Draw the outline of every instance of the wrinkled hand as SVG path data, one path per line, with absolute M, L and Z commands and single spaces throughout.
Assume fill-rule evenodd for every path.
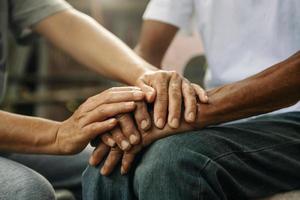
M 114 128 L 117 124 L 117 119 L 113 118 L 117 115 L 124 113 L 132 112 L 136 107 L 135 101 L 140 101 L 144 99 L 144 94 L 139 88 L 133 87 L 120 87 L 109 89 L 97 95 L 90 98 L 79 107 L 70 118 L 63 122 L 58 129 L 55 142 L 56 146 L 62 154 L 72 154 L 77 153 L 84 149 L 90 141 L 97 136 L 106 132 Z
M 194 127 L 187 123 L 183 122 L 178 129 L 173 129 L 167 125 L 163 129 L 159 129 L 153 126 L 148 130 L 139 130 L 141 134 L 141 143 L 132 147 L 129 151 L 122 151 L 119 146 L 111 148 L 103 143 L 100 143 L 94 151 L 90 158 L 89 163 L 94 166 L 100 163 L 105 157 L 108 153 L 105 163 L 101 169 L 101 174 L 105 175 L 109 175 L 120 161 L 122 162 L 121 173 L 122 175 L 128 172 L 133 162 L 136 155 L 145 147 L 149 145 L 153 142 L 164 137 L 188 130 L 192 130 Z M 122 119 L 124 119 L 119 121 L 121 129 L 119 127 L 115 128 L 121 130 L 126 129 L 126 126 L 130 127 L 134 126 L 134 122 L 131 118 L 130 114 L 124 114 Z M 137 107 L 139 108 L 143 108 L 143 102 L 137 102 Z M 139 109 L 135 109 L 135 116 L 140 113 Z
M 182 112 L 182 100 L 184 104 L 184 118 L 186 122 L 191 123 L 195 121 L 197 114 L 197 97 L 203 103 L 207 103 L 208 99 L 204 90 L 199 86 L 195 84 L 192 84 L 187 80 L 174 71 L 168 71 L 158 70 L 156 71 L 149 71 L 140 76 L 136 82 L 135 85 L 141 88 L 144 93 L 145 91 L 147 102 L 150 103 L 154 103 L 154 123 L 157 127 L 162 129 L 165 125 L 167 120 L 169 126 L 173 128 L 178 128 L 180 124 Z
M 124 151 L 131 149 L 132 145 L 136 145 L 141 142 L 141 138 L 139 130 L 147 131 L 151 126 L 151 120 L 150 116 L 148 112 L 147 105 L 145 102 L 141 101 L 136 104 L 136 110 L 133 115 L 129 114 L 124 114 L 116 116 L 119 126 L 115 128 L 109 132 L 97 137 L 96 139 L 92 140 L 91 145 L 95 147 L 99 144 L 100 140 L 109 147 L 113 147 L 117 146 Z M 134 117 L 134 120 L 131 118 Z

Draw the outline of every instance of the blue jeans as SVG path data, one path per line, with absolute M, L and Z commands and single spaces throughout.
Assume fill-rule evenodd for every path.
M 88 148 L 86 150 L 77 155 L 69 156 L 34 155 L 16 154 L 0 154 L 0 200 L 40 200 L 38 199 L 47 200 L 54 200 L 55 198 L 54 189 L 67 189 L 73 192 L 77 200 L 82 199 L 81 176 L 82 173 L 86 167 L 87 161 L 91 152 Z
M 246 199 L 253 199 L 272 195 L 272 194 L 300 188 L 300 112 L 281 114 L 266 117 L 262 117 L 245 122 L 212 127 L 197 131 L 176 135 L 157 141 L 142 153 L 131 173 L 122 177 L 118 169 L 109 177 L 100 176 L 99 167 L 88 166 L 83 175 L 83 194 L 85 200 L 126 200 L 132 199 L 149 200 L 183 200 Z

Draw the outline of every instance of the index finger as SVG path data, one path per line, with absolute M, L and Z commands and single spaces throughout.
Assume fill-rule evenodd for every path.
M 131 168 L 136 155 L 136 154 L 127 153 L 125 152 L 123 156 L 121 168 L 121 175 L 127 174 Z
M 107 104 L 123 102 L 138 101 L 143 100 L 145 96 L 145 95 L 142 91 L 138 90 L 122 91 L 116 91 L 112 90 L 111 92 L 107 93 L 102 93 L 99 95 L 98 95 L 91 97 L 84 102 L 80 107 L 81 111 L 85 112 L 89 112 L 93 110 L 103 104 Z
M 108 176 L 114 169 L 120 160 L 121 160 L 123 152 L 118 148 L 117 147 L 115 148 L 111 148 L 111 150 L 107 158 L 106 159 L 104 164 L 101 169 L 100 173 L 105 176 Z
M 89 163 L 90 165 L 95 166 L 99 164 L 103 159 L 105 155 L 109 152 L 109 146 L 105 145 L 104 143 L 100 143 L 93 152 L 91 156 L 90 155 Z

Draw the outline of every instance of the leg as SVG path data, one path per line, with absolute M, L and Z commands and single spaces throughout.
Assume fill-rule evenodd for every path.
M 100 170 L 103 163 L 98 167 L 88 166 L 86 170 L 84 171 L 82 180 L 83 184 L 83 199 L 86 200 L 124 200 L 128 200 L 135 199 L 133 193 L 133 187 L 132 174 L 121 176 L 120 174 L 120 170 L 115 170 L 111 175 L 107 177 L 100 174 Z M 117 169 L 121 169 L 118 166 Z M 133 173 L 134 171 L 129 172 Z
M 0 186 L 1 184 L 0 191 L 0 199 L 7 200 L 20 200 L 18 199 L 27 200 L 40 199 L 51 200 L 55 200 L 54 190 L 51 185 L 46 179 L 36 172 L 20 164 L 5 158 L 0 157 Z
M 79 154 L 72 156 L 59 156 L 37 155 L 11 154 L 6 157 L 17 162 L 22 164 L 36 171 L 42 175 L 52 184 L 55 189 L 68 189 L 72 191 L 76 197 L 76 199 L 81 199 L 82 194 L 81 190 L 81 177 L 82 173 L 86 167 L 89 156 L 91 152 L 88 148 Z
M 114 181 L 119 183 L 127 181 L 129 186 L 133 179 L 134 193 L 140 200 L 157 199 L 245 199 L 268 196 L 275 193 L 292 190 L 300 187 L 299 179 L 300 175 L 300 113 L 292 113 L 269 117 L 259 118 L 248 122 L 208 128 L 203 130 L 169 137 L 158 141 L 149 148 L 138 165 L 133 176 L 122 177 L 114 175 L 110 180 L 95 173 L 94 182 L 89 186 L 92 188 L 99 183 L 98 187 L 103 187 L 110 181 Z M 112 187 L 110 192 L 98 193 L 93 199 L 102 199 L 103 195 L 108 193 L 117 195 L 118 191 L 125 190 L 130 193 L 131 188 L 124 187 L 117 184 L 118 188 Z M 129 199 L 131 198 L 120 198 L 117 199 Z M 87 172 L 94 170 L 90 168 Z

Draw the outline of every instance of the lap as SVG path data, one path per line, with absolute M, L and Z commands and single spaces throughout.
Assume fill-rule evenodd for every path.
M 227 199 L 221 193 L 223 192 L 234 197 L 228 199 L 243 199 L 267 196 L 271 194 L 299 188 L 300 170 L 300 112 L 259 118 L 240 123 L 211 127 L 201 130 L 184 133 L 172 136 L 159 140 L 153 144 L 144 152 L 129 175 L 121 176 L 118 169 L 109 177 L 100 176 L 99 169 L 102 164 L 96 168 L 89 166 L 85 172 L 83 178 L 84 193 L 87 199 L 133 199 L 137 197 L 141 199 L 199 199 L 203 190 L 203 181 L 208 181 L 207 187 L 214 187 L 212 192 L 218 195 L 220 199 Z
M 5 158 L 0 157 L 0 186 L 1 184 L 0 191 L 0 195 L 1 199 L 25 199 L 23 200 L 32 199 L 41 199 L 41 198 L 45 199 L 50 200 L 54 199 L 54 191 L 52 187 L 48 181 L 42 176 L 36 172 L 23 165 Z
M 89 155 L 91 154 L 91 149 L 87 149 L 77 155 L 67 156 L 40 155 L 26 154 L 11 154 L 4 156 L 7 158 L 14 161 L 22 164 L 36 171 L 42 175 L 49 180 L 51 184 L 55 187 L 71 187 L 81 185 L 81 175 L 85 168 L 88 162 Z
M 147 174 L 164 173 L 171 174 L 171 180 L 179 179 L 178 181 L 185 180 L 183 176 L 196 177 L 203 176 L 219 184 L 221 188 L 231 187 L 227 189 L 236 193 L 240 192 L 244 195 L 253 197 L 261 195 L 268 195 L 276 192 L 289 190 L 300 187 L 299 178 L 300 180 L 300 113 L 289 113 L 265 117 L 258 118 L 246 122 L 212 127 L 205 129 L 172 136 L 158 141 L 151 146 L 144 154 L 140 163 L 136 169 L 134 177 L 136 190 L 139 190 L 141 183 L 144 184 L 144 180 L 140 180 L 147 178 L 149 182 L 158 180 L 153 176 L 147 176 Z M 223 178 L 216 180 L 216 174 Z M 163 177 L 164 181 L 167 179 Z

